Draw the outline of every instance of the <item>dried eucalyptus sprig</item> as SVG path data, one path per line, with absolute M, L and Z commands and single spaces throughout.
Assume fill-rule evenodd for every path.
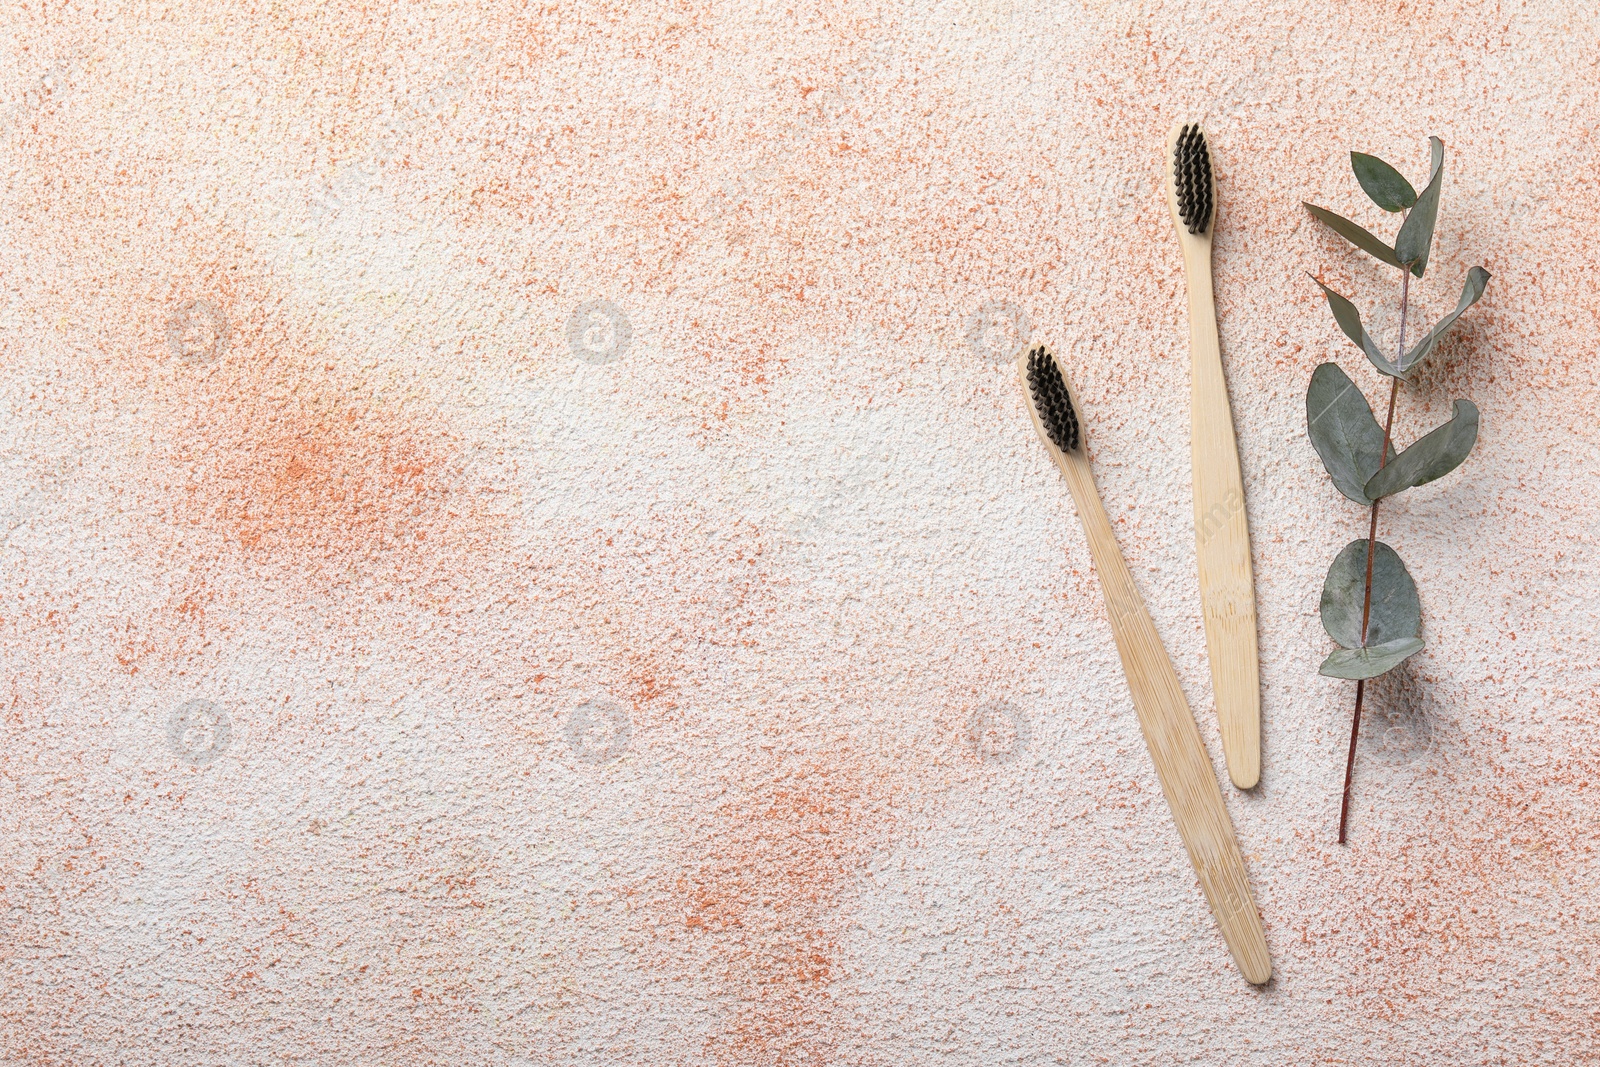
M 1327 573 L 1320 604 L 1323 626 L 1340 648 L 1327 657 L 1319 672 L 1326 676 L 1357 681 L 1338 836 L 1341 845 L 1346 841 L 1350 790 L 1366 680 L 1385 674 L 1424 647 L 1420 633 L 1420 604 L 1414 582 L 1397 552 L 1377 539 L 1378 505 L 1383 498 L 1443 477 L 1463 462 L 1478 437 L 1478 410 L 1470 400 L 1455 400 L 1451 419 L 1397 454 L 1391 437 L 1398 387 L 1432 351 L 1443 333 L 1482 296 L 1491 275 L 1479 265 L 1470 269 L 1457 306 L 1408 351 L 1406 341 L 1410 280 L 1424 275 L 1434 233 L 1444 169 L 1444 144 L 1432 136 L 1429 181 L 1420 195 L 1394 167 L 1374 156 L 1351 152 L 1352 170 L 1368 197 L 1385 212 L 1404 214 L 1393 247 L 1357 224 L 1323 208 L 1305 203 L 1311 214 L 1360 250 L 1401 271 L 1399 334 L 1391 360 L 1363 326 L 1360 313 L 1348 299 L 1317 281 L 1341 330 L 1391 382 L 1386 421 L 1381 430 L 1364 395 L 1336 363 L 1323 363 L 1313 374 L 1307 396 L 1308 433 L 1337 489 L 1353 501 L 1371 507 L 1367 537 L 1350 542 L 1338 555 Z

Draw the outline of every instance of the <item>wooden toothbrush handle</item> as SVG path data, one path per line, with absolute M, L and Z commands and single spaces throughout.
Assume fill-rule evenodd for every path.
M 1217 335 L 1211 269 L 1209 236 L 1184 240 L 1191 352 L 1191 436 L 1193 496 L 1197 565 L 1205 633 L 1222 745 L 1230 777 L 1236 787 L 1246 790 L 1258 784 L 1260 769 L 1260 690 L 1256 608 L 1248 526 L 1238 452 Z
M 1166 799 L 1204 893 L 1239 970 L 1249 983 L 1260 984 L 1271 978 L 1271 964 L 1260 918 L 1251 894 L 1243 859 L 1209 758 L 1167 652 L 1132 579 L 1100 499 L 1086 458 L 1081 451 L 1058 459 L 1069 486 L 1091 550 L 1136 713 Z

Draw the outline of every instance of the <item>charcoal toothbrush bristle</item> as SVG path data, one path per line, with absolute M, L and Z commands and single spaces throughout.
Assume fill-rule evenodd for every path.
M 1027 367 L 1027 379 L 1036 410 L 1050 440 L 1063 452 L 1076 451 L 1080 442 L 1080 426 L 1061 373 L 1053 356 L 1048 349 L 1042 346 L 1029 351 Z
M 1180 216 L 1189 233 L 1194 234 L 1204 233 L 1209 227 L 1213 210 L 1213 183 L 1208 147 L 1199 125 L 1184 125 L 1174 147 L 1173 174 Z

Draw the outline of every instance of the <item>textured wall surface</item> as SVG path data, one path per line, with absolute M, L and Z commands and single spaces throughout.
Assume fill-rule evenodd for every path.
M 833 2 L 330 5 L 10 3 L 0 84 L 0 1059 L 21 1064 L 1570 1064 L 1600 1061 L 1600 483 L 1600 146 L 1600 20 L 1591 4 Z M 1181 850 L 1138 732 L 1081 530 L 1026 417 L 1006 354 L 1023 335 L 1055 343 L 1076 380 L 1107 505 L 1221 770 L 1193 567 L 1182 270 L 1159 179 L 1168 124 L 1202 117 L 1219 171 L 1218 305 L 1253 526 L 1263 652 L 1264 778 L 1249 795 L 1226 789 L 1267 927 L 1277 977 L 1252 989 L 1234 971 Z M 1309 198 L 1393 233 L 1348 173 L 1351 147 L 1423 173 L 1430 132 L 1450 145 L 1436 257 L 1414 295 L 1430 319 L 1451 307 L 1470 264 L 1494 272 L 1488 294 L 1399 401 L 1402 444 L 1472 397 L 1484 413 L 1481 441 L 1460 472 L 1386 505 L 1380 527 L 1419 581 L 1428 649 L 1373 689 L 1347 849 L 1333 843 L 1353 684 L 1319 678 L 1321 574 L 1366 516 L 1334 491 L 1304 433 L 1303 392 L 1315 364 L 1336 357 L 1373 399 L 1383 383 L 1337 332 L 1307 270 L 1354 295 L 1392 337 L 1396 278 L 1319 229 L 1298 205 Z

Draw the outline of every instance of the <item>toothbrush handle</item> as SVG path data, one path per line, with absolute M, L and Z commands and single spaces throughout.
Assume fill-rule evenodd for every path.
M 1218 341 L 1211 272 L 1211 242 L 1208 236 L 1184 241 L 1191 352 L 1191 444 L 1196 557 L 1206 640 L 1221 738 L 1230 777 L 1236 787 L 1247 790 L 1258 783 L 1260 766 L 1260 691 L 1256 609 L 1249 535 L 1239 458 Z
M 1204 893 L 1239 970 L 1249 983 L 1260 984 L 1271 978 L 1271 961 L 1239 846 L 1212 765 L 1170 659 L 1131 576 L 1099 496 L 1086 458 L 1081 450 L 1071 455 L 1055 453 L 1070 489 L 1088 541 L 1137 716 L 1166 799 Z

